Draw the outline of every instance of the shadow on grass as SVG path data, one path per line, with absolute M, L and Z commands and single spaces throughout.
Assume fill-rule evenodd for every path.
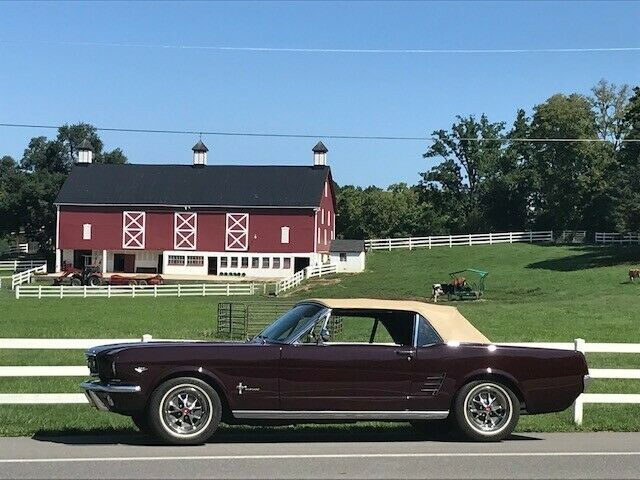
M 532 269 L 540 269 L 565 272 L 582 270 L 601 267 L 618 266 L 629 266 L 640 263 L 640 246 L 577 246 L 569 249 L 576 254 L 558 258 L 544 260 L 528 264 L 525 268 Z
M 317 442 L 321 443 L 360 442 L 398 442 L 421 441 L 444 442 L 467 442 L 458 436 L 437 431 L 431 432 L 419 432 L 407 424 L 400 423 L 376 426 L 354 424 L 328 425 L 304 425 L 284 427 L 264 427 L 230 426 L 223 425 L 206 444 L 263 443 L 302 443 Z M 115 430 L 76 431 L 62 430 L 43 430 L 36 433 L 32 438 L 39 441 L 70 445 L 115 445 L 119 444 L 137 446 L 163 446 L 162 442 L 149 435 L 143 434 L 131 429 Z M 512 434 L 507 440 L 539 440 L 539 438 L 520 434 Z

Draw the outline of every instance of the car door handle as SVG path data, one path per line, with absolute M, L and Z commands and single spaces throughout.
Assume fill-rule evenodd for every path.
M 413 356 L 414 354 L 413 350 L 401 349 L 397 349 L 399 350 L 395 350 L 395 352 L 397 355 L 408 356 Z

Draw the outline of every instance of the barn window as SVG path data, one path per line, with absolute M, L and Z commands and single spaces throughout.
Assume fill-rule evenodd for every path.
M 288 244 L 289 242 L 289 237 L 290 229 L 288 226 L 284 226 L 282 227 L 281 228 L 281 243 L 284 244 Z
M 226 224 L 225 249 L 229 251 L 244 251 L 248 250 L 249 222 L 249 214 L 243 213 L 238 214 L 226 213 Z
M 260 264 L 260 259 L 257 257 L 253 257 L 252 260 L 251 264 L 252 268 L 259 268 Z
M 286 269 L 290 269 L 291 267 L 291 259 L 287 257 L 283 259 L 283 268 Z
M 145 212 L 133 211 L 123 211 L 123 249 L 145 249 L 145 223 L 146 217 Z
M 169 255 L 168 258 L 168 265 L 171 266 L 184 266 L 185 264 L 185 256 L 179 255 Z
M 228 258 L 226 257 L 221 257 L 220 260 L 220 267 L 223 268 L 227 268 L 228 266 Z
M 180 213 L 176 212 L 174 215 L 174 249 L 179 250 L 196 250 L 197 223 L 197 213 Z
M 338 255 L 340 255 L 340 261 L 342 262 L 346 262 L 347 260 L 347 253 L 343 252 L 342 252 Z
M 91 224 L 90 224 L 86 223 L 88 224 L 83 224 L 83 240 L 91 240 L 92 232 L 92 228 Z
M 270 261 L 269 257 L 263 257 L 262 260 L 262 268 L 269 268 L 270 266 Z
M 231 268 L 237 268 L 238 266 L 238 257 L 231 257 L 231 262 L 230 264 Z
M 188 257 L 187 258 L 187 266 L 200 267 L 204 266 L 204 257 L 202 256 L 190 256 Z
M 274 257 L 273 260 L 273 268 L 276 269 L 280 269 L 280 258 L 278 257 Z
M 249 258 L 247 257 L 242 257 L 241 260 L 241 267 L 244 268 L 248 268 L 249 264 Z

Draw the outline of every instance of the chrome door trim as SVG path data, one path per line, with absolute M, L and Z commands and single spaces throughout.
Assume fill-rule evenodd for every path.
M 235 418 L 242 419 L 276 419 L 299 420 L 411 420 L 416 419 L 427 420 L 446 419 L 449 414 L 449 410 L 437 411 L 331 411 L 294 411 L 272 410 L 235 410 L 231 412 Z

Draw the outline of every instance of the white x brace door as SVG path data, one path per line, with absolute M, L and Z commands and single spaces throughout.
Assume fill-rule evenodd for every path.
M 239 214 L 226 213 L 226 224 L 225 249 L 229 251 L 244 251 L 248 250 L 249 229 L 249 214 L 245 213 Z
M 145 249 L 145 219 L 146 217 L 145 212 L 141 212 L 123 211 L 123 241 L 122 243 L 123 249 Z
M 175 213 L 174 223 L 175 227 L 174 232 L 174 250 L 196 250 L 197 234 L 197 213 Z

